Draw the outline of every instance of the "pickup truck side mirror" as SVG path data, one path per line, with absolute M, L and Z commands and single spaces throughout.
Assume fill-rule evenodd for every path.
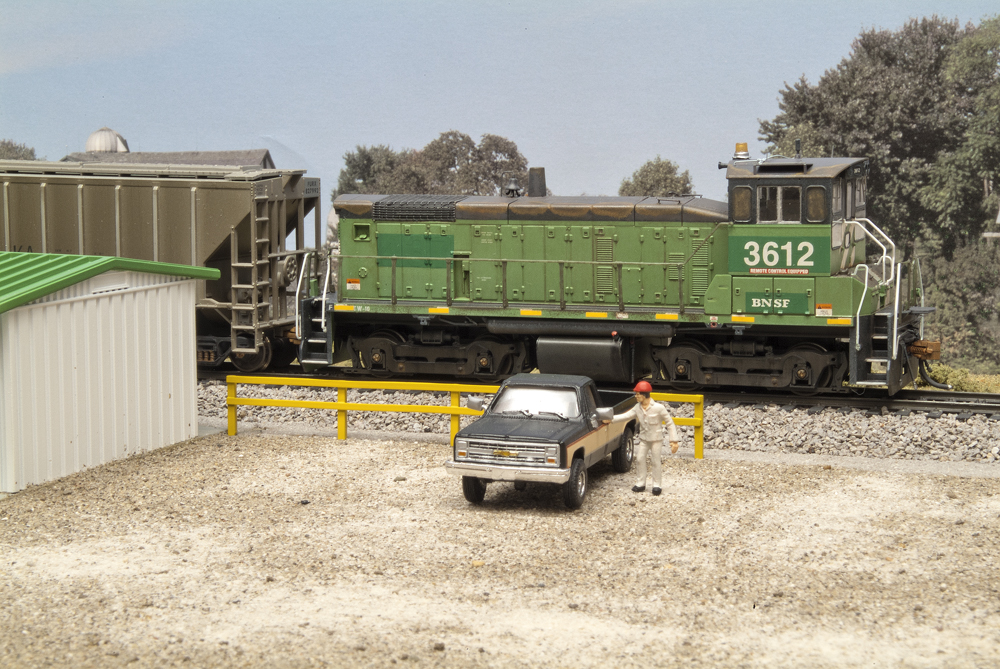
M 477 397 L 470 397 L 467 402 L 467 407 L 474 410 L 479 411 L 483 410 L 485 403 L 483 398 Z
M 599 422 L 608 421 L 612 420 L 614 416 L 614 409 L 610 407 L 603 408 L 598 408 L 596 411 L 596 417 Z

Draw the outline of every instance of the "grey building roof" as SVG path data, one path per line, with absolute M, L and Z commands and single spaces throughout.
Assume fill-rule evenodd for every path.
M 82 152 L 72 153 L 62 158 L 60 162 L 151 164 L 200 165 L 243 166 L 258 166 L 265 169 L 276 169 L 268 149 L 255 149 L 240 151 L 196 151 L 174 152 L 132 152 L 128 153 L 110 152 Z

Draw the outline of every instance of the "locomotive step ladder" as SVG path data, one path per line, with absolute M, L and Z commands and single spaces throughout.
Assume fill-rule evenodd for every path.
M 298 357 L 301 365 L 331 365 L 333 361 L 333 327 L 328 327 L 327 300 L 329 294 L 332 272 L 332 262 L 327 255 L 324 283 L 322 289 L 322 299 L 309 298 L 302 294 L 304 272 L 309 263 L 311 253 L 304 257 L 296 292 L 295 300 L 298 307 L 296 314 L 297 335 L 300 341 Z
M 890 331 L 892 327 L 893 315 L 893 308 L 889 307 L 878 311 L 870 317 L 870 335 L 867 342 L 862 342 L 862 348 L 856 378 L 852 380 L 852 385 L 863 386 L 886 386 L 892 366 L 900 362 L 892 359 L 891 350 L 893 338 Z
M 231 257 L 231 350 L 235 353 L 256 354 L 263 344 L 264 334 L 262 326 L 268 322 L 270 303 L 266 298 L 272 286 L 270 252 L 268 196 L 258 194 L 254 199 L 254 216 L 250 223 L 249 260 L 241 259 L 237 226 L 232 226 L 230 235 Z M 243 343 L 250 339 L 252 346 Z

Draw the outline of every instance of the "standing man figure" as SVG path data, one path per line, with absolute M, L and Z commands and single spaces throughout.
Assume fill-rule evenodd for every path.
M 664 438 L 663 423 L 667 424 L 671 452 L 676 453 L 678 449 L 678 438 L 675 425 L 665 406 L 650 399 L 652 388 L 648 382 L 643 380 L 638 382 L 634 389 L 637 401 L 631 410 L 614 416 L 612 423 L 622 422 L 635 418 L 639 427 L 638 444 L 636 455 L 637 483 L 631 490 L 638 493 L 645 491 L 647 472 L 646 463 L 647 453 L 652 453 L 653 496 L 660 495 L 662 479 L 661 455 Z

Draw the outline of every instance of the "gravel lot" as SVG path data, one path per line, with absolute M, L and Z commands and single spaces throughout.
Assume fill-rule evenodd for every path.
M 996 577 L 1000 515 L 1000 468 L 992 464 L 928 462 L 807 455 L 808 448 L 776 445 L 773 452 L 708 449 L 705 461 L 693 461 L 690 448 L 664 460 L 665 492 L 659 497 L 630 493 L 631 476 L 615 475 L 608 460 L 591 469 L 591 491 L 582 509 L 567 512 L 555 487 L 491 484 L 483 507 L 471 507 L 441 465 L 448 453 L 439 434 L 423 440 L 384 432 L 382 441 L 265 434 L 241 424 L 238 438 L 215 434 L 101 467 L 0 499 L 0 665 L 7 667 L 314 666 L 790 666 L 994 667 L 1000 664 L 1000 582 Z M 288 424 L 313 433 L 317 428 L 292 419 Z M 862 433 L 846 447 L 866 443 Z

